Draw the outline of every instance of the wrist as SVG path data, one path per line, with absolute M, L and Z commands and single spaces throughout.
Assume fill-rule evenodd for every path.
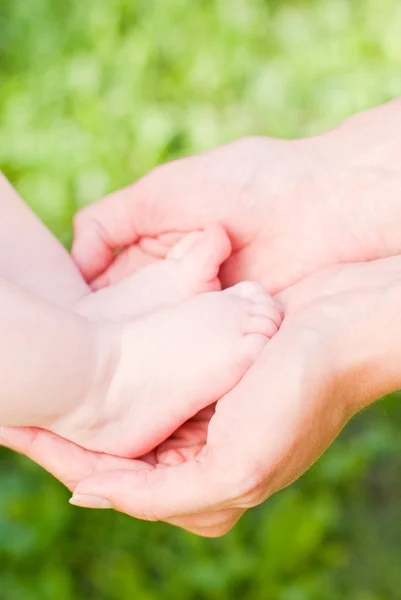
M 349 303 L 345 303 L 344 310 L 350 314 L 344 321 L 343 331 L 332 337 L 335 341 L 332 351 L 332 359 L 335 366 L 335 379 L 343 382 L 343 396 L 350 403 L 351 413 L 353 408 L 357 411 L 368 406 L 375 401 L 401 388 L 401 329 L 399 322 L 401 299 L 401 260 L 395 257 L 377 263 L 397 262 L 400 270 L 400 276 L 390 272 L 388 277 L 384 270 L 382 274 L 384 281 L 377 281 L 377 286 L 367 294 L 357 289 L 350 294 L 351 299 Z M 371 271 L 372 279 L 379 278 L 379 274 Z
M 401 388 L 401 325 L 400 321 L 401 299 L 401 255 L 382 260 L 331 267 L 303 280 L 281 293 L 278 298 L 284 309 L 286 317 L 280 331 L 288 330 L 295 342 L 298 337 L 310 345 L 298 352 L 299 356 L 312 357 L 312 374 L 306 379 L 313 382 L 314 388 L 319 381 L 321 385 L 320 395 L 341 404 L 345 414 L 351 415 L 380 398 Z M 294 336 L 295 328 L 299 333 Z
M 387 257 L 401 253 L 401 159 L 401 98 L 384 105 L 359 114 L 347 120 L 332 131 L 310 140 L 323 167 L 322 171 L 317 177 L 317 186 L 323 202 L 330 204 L 335 213 L 339 215 L 345 228 L 351 235 L 361 254 L 357 260 L 367 260 Z

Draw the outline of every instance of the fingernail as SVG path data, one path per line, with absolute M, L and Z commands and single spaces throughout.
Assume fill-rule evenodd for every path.
M 95 496 L 90 495 L 76 494 L 78 495 L 73 495 L 69 501 L 72 505 L 86 508 L 101 509 L 111 509 L 112 507 L 111 503 L 107 500 L 103 498 Z

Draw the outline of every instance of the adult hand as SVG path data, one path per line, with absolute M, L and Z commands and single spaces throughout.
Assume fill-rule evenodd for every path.
M 287 141 L 258 137 L 243 139 L 214 150 L 158 167 L 138 182 L 80 211 L 76 217 L 73 255 L 86 279 L 97 287 L 112 284 L 154 258 L 162 258 L 180 235 L 214 222 L 222 223 L 230 235 L 235 250 L 220 274 L 225 285 L 231 285 L 243 279 L 258 280 L 272 293 L 280 291 L 321 267 L 333 264 L 369 260 L 401 253 L 401 202 L 399 196 L 401 169 L 399 158 L 401 147 L 401 99 L 350 119 L 331 133 L 310 139 Z M 126 249 L 115 258 L 115 249 Z
M 94 507 L 110 506 L 138 518 L 161 519 L 206 536 L 221 535 L 230 529 L 245 509 L 256 505 L 300 476 L 325 450 L 348 420 L 360 409 L 379 397 L 400 387 L 400 373 L 397 358 L 400 351 L 399 310 L 401 295 L 401 259 L 397 257 L 374 263 L 331 268 L 296 285 L 279 296 L 287 314 L 282 327 L 266 348 L 262 356 L 237 387 L 218 402 L 214 413 L 210 410 L 186 425 L 178 433 L 141 462 L 96 456 L 42 431 L 35 432 L 3 430 L 3 443 L 24 452 L 61 479 L 70 482 L 77 504 Z

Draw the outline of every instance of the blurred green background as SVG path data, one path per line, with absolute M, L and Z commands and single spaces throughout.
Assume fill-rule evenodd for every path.
M 401 2 L 395 0 L 123 0 L 0 0 L 0 166 L 18 190 L 65 244 L 71 242 L 71 217 L 77 208 L 138 177 L 157 163 L 252 133 L 292 137 L 323 131 L 353 113 L 401 94 Z M 161 524 L 140 523 L 119 514 L 81 510 L 68 505 L 68 492 L 36 466 L 6 450 L 0 451 L 0 600 L 401 600 L 400 546 L 401 542 L 401 409 L 397 396 L 378 403 L 355 420 L 320 461 L 301 481 L 246 515 L 233 532 L 219 540 L 205 540 Z

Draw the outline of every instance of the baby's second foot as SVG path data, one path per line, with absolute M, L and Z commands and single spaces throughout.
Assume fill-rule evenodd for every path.
M 224 395 L 236 385 L 253 363 L 268 341 L 276 332 L 281 324 L 282 316 L 274 301 L 258 284 L 245 282 L 224 291 L 202 294 L 168 309 L 155 313 L 123 326 L 118 362 L 105 400 L 101 401 L 96 397 L 76 413 L 54 425 L 53 430 L 60 435 L 90 449 L 123 456 L 140 456 L 160 443 L 189 418 Z
M 218 225 L 211 225 L 203 231 L 190 233 L 175 245 L 165 260 L 158 261 L 112 286 L 104 288 L 81 299 L 75 306 L 76 310 L 85 316 L 94 320 L 102 320 L 123 321 L 170 306 L 199 294 L 220 289 L 218 274 L 220 266 L 231 254 L 231 244 L 223 228 Z

